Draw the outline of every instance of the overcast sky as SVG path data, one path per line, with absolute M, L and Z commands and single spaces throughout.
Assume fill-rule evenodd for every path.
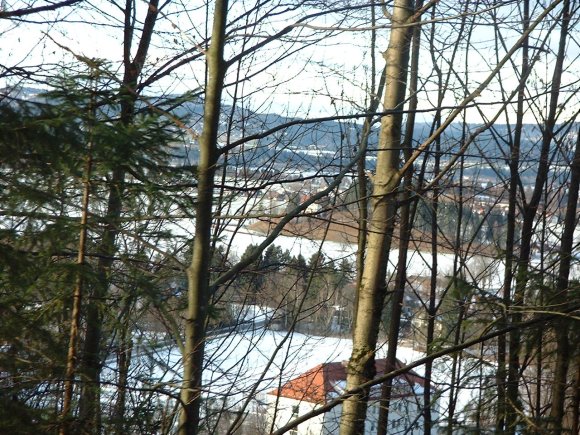
M 276 42 L 244 61 L 238 71 L 235 64 L 230 69 L 226 82 L 231 83 L 237 78 L 250 78 L 237 88 L 229 86 L 224 97 L 232 102 L 234 91 L 237 96 L 245 95 L 244 106 L 265 112 L 272 111 L 303 116 L 323 116 L 361 112 L 366 107 L 370 85 L 371 49 L 369 12 L 367 8 L 364 13 L 360 11 L 330 14 L 307 20 L 308 26 L 297 26 L 285 40 Z M 118 69 L 122 53 L 122 10 L 109 2 L 98 0 L 73 12 L 66 10 L 28 17 L 28 22 L 0 21 L 0 62 L 6 66 L 34 67 L 43 64 L 66 64 L 71 61 L 73 53 L 93 58 L 109 59 L 113 70 Z M 471 92 L 484 79 L 519 36 L 518 32 L 509 30 L 510 26 L 519 29 L 517 3 L 496 10 L 505 47 L 495 41 L 490 10 L 468 17 L 468 25 L 471 19 L 478 23 L 470 37 L 459 33 L 460 23 L 456 10 L 444 10 L 445 1 L 439 12 L 448 19 L 437 22 L 434 38 L 437 51 L 432 57 L 445 74 L 454 67 L 442 106 L 453 107 L 465 96 L 464 81 Z M 167 60 L 187 50 L 199 54 L 203 37 L 212 25 L 207 23 L 205 9 L 196 5 L 172 3 L 161 12 L 145 75 L 164 65 Z M 273 16 L 258 26 L 250 26 L 236 32 L 225 52 L 229 59 L 243 49 L 308 14 L 321 12 L 310 7 L 297 11 Z M 437 84 L 429 43 L 431 24 L 425 24 L 421 41 L 419 109 L 430 110 L 437 106 Z M 179 93 L 203 86 L 204 65 L 201 59 L 182 67 L 150 88 L 147 93 Z M 508 63 L 477 100 L 485 117 L 492 117 L 508 93 L 517 87 L 518 76 L 513 64 Z M 544 83 L 550 83 L 553 55 L 541 50 L 529 82 L 531 94 L 543 92 Z M 384 65 L 382 54 L 388 45 L 389 22 L 377 9 L 377 39 L 374 53 L 379 71 Z M 254 2 L 233 2 L 229 17 L 236 20 L 237 25 L 251 23 L 265 14 L 266 7 L 248 15 L 245 20 L 237 20 Z M 573 85 L 578 79 L 578 45 L 574 42 L 568 48 L 570 55 L 564 80 L 565 84 Z M 466 114 L 469 122 L 481 122 L 481 115 L 474 107 Z M 20 78 L 8 76 L 0 79 L 0 86 L 15 85 Z M 555 50 L 558 39 L 557 26 L 554 35 L 547 39 L 546 46 Z M 566 106 L 571 115 L 578 106 L 578 99 L 575 95 Z M 546 32 L 534 32 L 534 44 L 539 46 Z M 141 20 L 144 16 L 146 4 L 139 1 L 137 13 Z M 536 118 L 531 108 L 526 115 L 526 122 L 535 122 Z M 419 120 L 432 118 L 432 111 L 419 116 Z M 542 110 L 544 98 L 539 100 L 534 110 Z M 50 17 L 53 23 L 42 23 L 42 17 Z M 538 28 L 548 28 L 553 22 L 547 21 Z M 271 66 L 272 59 L 287 56 Z M 520 57 L 519 51 L 514 60 L 518 65 Z M 538 15 L 542 10 L 538 7 L 533 14 Z M 316 38 L 327 36 L 312 45 Z M 506 122 L 502 116 L 498 122 Z

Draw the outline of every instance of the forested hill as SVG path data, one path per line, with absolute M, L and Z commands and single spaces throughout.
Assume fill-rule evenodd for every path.
M 286 116 L 274 113 L 261 113 L 238 107 L 234 108 L 227 104 L 222 107 L 221 129 L 224 134 L 230 129 L 230 141 L 272 131 L 275 131 L 253 143 L 270 147 L 298 150 L 314 149 L 326 151 L 330 154 L 350 156 L 356 148 L 361 131 L 363 118 L 356 116 L 350 119 L 331 120 L 327 118 L 317 122 L 305 118 Z M 464 154 L 466 159 L 483 163 L 495 163 L 499 166 L 509 156 L 509 138 L 510 126 L 503 124 L 495 124 L 492 128 L 478 135 Z M 185 98 L 177 95 L 171 95 L 163 99 L 156 97 L 146 97 L 144 107 L 152 105 L 181 119 L 194 131 L 200 132 L 203 112 L 203 100 L 198 97 Z M 479 126 L 474 124 L 464 124 L 456 123 L 445 130 L 440 139 L 440 152 L 443 159 L 449 158 L 458 152 L 460 147 Z M 523 128 L 521 150 L 522 161 L 536 162 L 538 158 L 542 132 L 538 125 L 524 124 Z M 0 94 L 5 102 L 14 100 L 42 103 L 46 102 L 44 95 L 47 91 L 39 88 L 23 87 L 24 88 L 1 89 Z M 414 143 L 418 145 L 428 138 L 433 130 L 432 123 L 417 122 L 414 131 Z M 369 142 L 369 155 L 376 155 L 376 144 L 378 139 L 379 123 L 375 122 Z M 560 152 L 571 152 L 573 140 L 568 140 L 570 147 L 563 147 Z M 575 129 L 563 129 L 564 133 Z M 288 125 L 282 129 L 278 127 Z
M 364 119 L 358 115 L 350 119 L 331 120 L 325 119 L 318 122 L 312 122 L 312 118 L 305 118 L 286 116 L 274 113 L 263 113 L 237 108 L 233 111 L 232 123 L 233 136 L 238 138 L 268 131 L 285 124 L 291 124 L 264 139 L 263 143 L 283 142 L 284 146 L 291 146 L 296 149 L 306 149 L 312 146 L 322 150 L 339 151 L 341 147 L 355 147 Z M 480 134 L 474 142 L 473 149 L 467 156 L 497 158 L 506 157 L 505 153 L 509 146 L 505 139 L 509 134 L 510 126 L 503 124 L 495 124 L 492 129 Z M 460 146 L 480 125 L 457 123 L 446 129 L 441 138 L 441 148 L 444 153 L 458 152 Z M 530 159 L 537 157 L 534 152 L 538 148 L 534 146 L 541 138 L 541 129 L 536 124 L 523 124 L 522 155 L 529 155 Z M 203 111 L 203 102 L 199 100 L 195 102 L 187 101 L 174 110 L 176 115 L 188 118 L 194 128 L 200 128 Z M 433 129 L 432 124 L 427 122 L 417 122 L 414 131 L 414 142 L 419 145 L 430 135 Z M 379 123 L 375 122 L 370 139 L 369 151 L 374 152 L 378 138 Z M 226 120 L 232 116 L 232 106 L 224 105 L 222 125 L 224 132 L 228 124 Z

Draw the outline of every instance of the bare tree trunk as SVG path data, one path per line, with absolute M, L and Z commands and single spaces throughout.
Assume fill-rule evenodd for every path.
M 403 190 L 401 198 L 402 205 L 400 213 L 399 244 L 399 255 L 393 293 L 391 297 L 391 311 L 389 322 L 387 339 L 388 343 L 387 359 L 385 372 L 396 368 L 396 357 L 405 287 L 407 280 L 406 268 L 414 214 L 411 209 L 411 194 L 413 178 L 413 171 L 409 170 L 404 175 Z M 418 70 L 421 30 L 420 26 L 414 26 L 412 36 L 412 56 L 410 69 L 409 92 L 410 98 L 408 114 L 405 127 L 405 134 L 402 149 L 406 161 L 410 158 L 412 153 L 413 137 L 415 121 L 415 113 L 418 104 L 417 93 Z M 388 379 L 382 386 L 381 398 L 377 431 L 377 435 L 386 435 L 388 431 L 389 410 L 392 390 L 392 379 Z M 419 10 L 422 6 L 422 1 L 419 0 L 414 7 Z
M 86 157 L 83 181 L 83 194 L 81 208 L 80 230 L 77 260 L 77 264 L 79 268 L 75 287 L 73 293 L 73 300 L 71 314 L 71 320 L 69 336 L 69 344 L 66 365 L 63 404 L 61 414 L 61 426 L 58 432 L 62 435 L 67 435 L 70 430 L 70 418 L 75 375 L 77 360 L 79 333 L 83 292 L 84 272 L 82 269 L 85 265 L 87 230 L 89 207 L 89 202 L 91 190 L 91 181 L 93 160 L 92 155 L 93 142 L 91 137 L 92 133 L 92 123 L 94 116 L 94 94 L 92 94 L 89 106 L 89 126 L 88 130 L 89 138 Z M 97 73 L 92 69 L 91 74 Z
M 516 221 L 517 193 L 520 179 L 519 172 L 521 136 L 523 127 L 524 103 L 526 84 L 524 80 L 520 85 L 518 93 L 516 120 L 513 141 L 510 148 L 510 158 L 509 163 L 510 177 L 506 237 L 505 258 L 505 270 L 503 288 L 503 303 L 507 310 L 511 303 L 511 290 L 513 277 L 514 249 Z M 507 345 L 506 336 L 498 336 L 498 366 L 496 375 L 497 383 L 497 409 L 495 426 L 497 433 L 502 433 L 505 428 L 505 421 L 508 407 L 506 403 L 506 369 Z M 529 61 L 528 39 L 527 35 L 522 48 L 521 78 L 526 77 Z M 523 6 L 523 31 L 525 32 L 529 25 L 529 0 L 525 0 Z M 503 318 L 503 324 L 507 326 L 507 318 Z
M 542 415 L 542 389 L 543 359 L 542 343 L 544 335 L 540 327 L 538 333 L 538 337 L 536 343 L 537 350 L 536 365 L 536 377 L 535 394 L 536 394 L 534 407 L 535 413 L 535 423 L 537 427 L 541 427 Z
M 381 313 L 386 290 L 385 279 L 387 261 L 395 215 L 396 199 L 394 195 L 400 179 L 399 172 L 402 114 L 394 113 L 382 117 L 378 148 L 377 169 L 373 180 L 373 193 L 370 219 L 368 228 L 367 253 L 357 300 L 357 309 L 355 313 L 355 327 L 353 331 L 353 349 L 347 371 L 347 388 L 354 388 L 373 378 L 375 374 L 375 352 Z M 405 100 L 407 73 L 412 28 L 399 26 L 409 22 L 413 14 L 413 0 L 396 0 L 392 15 L 393 27 L 391 31 L 389 46 L 385 54 L 386 66 L 385 74 L 386 80 L 384 103 L 384 109 L 401 110 Z M 364 427 L 369 389 L 359 394 L 354 395 L 344 402 L 341 423 L 341 433 L 345 435 L 358 434 L 364 432 Z
M 461 364 L 462 358 L 462 353 L 461 351 L 452 355 L 452 359 L 451 378 L 449 382 L 449 405 L 447 411 L 447 422 L 446 433 L 449 435 L 453 435 L 454 431 L 455 413 L 457 403 L 458 391 L 458 385 L 460 382 Z M 463 322 L 465 318 L 466 310 L 466 304 L 461 299 L 458 303 L 459 312 L 455 328 L 455 332 L 453 346 L 459 345 L 462 341 Z
M 219 129 L 219 119 L 221 104 L 221 96 L 226 67 L 223 57 L 228 0 L 216 0 L 211 42 L 207 55 L 207 70 L 208 78 L 205 95 L 203 129 L 199 142 L 200 151 L 196 205 L 195 237 L 193 243 L 193 254 L 191 263 L 187 270 L 188 286 L 188 306 L 185 321 L 185 337 L 183 361 L 184 368 L 181 395 L 182 409 L 180 413 L 178 430 L 180 435 L 189 435 L 198 433 L 200 426 L 201 391 L 207 312 L 210 293 L 208 272 L 211 258 L 211 235 L 214 182 L 218 152 L 217 142 Z
M 83 378 L 81 393 L 79 401 L 79 420 L 81 421 L 83 433 L 100 433 L 101 420 L 100 401 L 101 346 L 103 325 L 103 309 L 102 304 L 108 288 L 109 272 L 113 262 L 116 238 L 118 234 L 116 220 L 120 217 L 124 174 L 124 170 L 116 170 L 112 178 L 113 184 L 110 191 L 107 212 L 108 223 L 103 234 L 102 241 L 98 252 L 101 257 L 97 265 L 97 273 L 98 279 L 97 284 L 93 290 L 86 308 L 86 332 L 83 350 L 82 373 Z
M 580 353 L 578 353 L 575 359 L 576 371 L 575 380 L 573 385 L 575 391 L 574 395 L 572 399 L 571 408 L 571 425 L 570 429 L 572 434 L 580 433 Z
M 366 168 L 366 151 L 357 162 L 357 196 L 358 218 L 357 250 L 356 261 L 356 288 L 360 289 L 362 280 L 362 272 L 364 268 L 365 254 L 367 239 L 368 205 L 369 204 Z M 373 29 L 371 36 L 371 51 L 372 55 L 371 78 L 371 97 L 368 112 L 369 113 L 364 122 L 359 143 L 359 150 L 367 150 L 369 137 L 371 133 L 373 114 L 377 111 L 385 85 L 385 77 L 384 73 L 382 74 L 377 88 L 375 90 L 375 85 L 376 65 L 374 53 L 374 49 L 376 41 L 376 30 Z M 375 16 L 374 7 L 371 7 L 373 27 L 376 21 Z M 357 302 L 357 298 L 355 298 L 353 312 L 356 312 Z M 354 331 L 356 318 L 354 318 L 352 328 Z
M 580 171 L 580 131 L 578 133 L 574 156 L 571 165 L 571 173 L 568 194 L 568 198 L 560 249 L 560 266 L 556 286 L 554 299 L 551 301 L 557 310 L 565 310 L 569 305 L 568 288 L 574 238 L 574 233 L 577 223 L 577 206 L 579 195 Z M 571 356 L 571 351 L 569 339 L 569 333 L 571 322 L 568 316 L 564 315 L 554 323 L 556 338 L 556 359 L 554 381 L 552 385 L 552 405 L 550 411 L 549 427 L 553 433 L 562 433 L 564 420 L 566 391 L 568 384 L 568 378 L 567 374 Z
M 387 338 L 388 344 L 385 372 L 388 372 L 396 368 L 396 356 L 401 320 L 403 301 L 404 303 L 404 291 L 407 278 L 406 270 L 407 256 L 411 230 L 409 192 L 412 174 L 410 170 L 405 176 L 404 189 L 402 199 L 404 202 L 400 210 L 400 230 L 399 253 L 393 292 L 390 299 L 390 313 Z M 377 435 L 387 435 L 389 409 L 392 390 L 392 384 L 393 380 L 389 379 L 382 386 Z
M 110 190 L 107 211 L 107 219 L 110 223 L 106 226 L 99 249 L 100 259 L 97 265 L 98 282 L 92 292 L 90 301 L 87 305 L 86 322 L 87 323 L 85 341 L 83 349 L 82 387 L 79 403 L 79 417 L 84 433 L 100 433 L 101 421 L 100 396 L 101 353 L 103 322 L 103 309 L 102 304 L 108 288 L 109 272 L 112 265 L 115 248 L 115 243 L 118 232 L 116 222 L 121 212 L 122 187 L 124 178 L 124 170 L 116 171 L 112 179 L 114 183 Z
M 431 206 L 431 252 L 432 258 L 429 297 L 427 309 L 426 351 L 428 355 L 432 350 L 434 339 L 435 328 L 438 306 L 437 307 L 438 247 L 438 235 L 439 227 L 438 218 L 439 196 L 439 182 L 437 181 L 433 184 Z M 425 382 L 423 396 L 423 433 L 426 435 L 431 433 L 432 429 L 431 396 L 431 380 L 433 368 L 433 361 L 428 361 L 425 366 Z M 437 63 L 435 56 L 434 44 L 435 34 L 435 23 L 433 23 L 431 29 L 429 41 L 432 61 L 437 77 L 439 86 L 438 105 L 435 115 L 432 129 L 438 129 L 441 125 L 441 106 L 447 87 L 447 83 L 443 85 L 443 74 Z M 440 171 L 440 137 L 437 137 L 435 143 L 434 165 L 433 176 L 436 181 Z M 461 227 L 461 201 L 459 205 L 458 226 Z M 463 19 L 459 34 L 463 34 L 464 21 Z M 435 7 L 432 11 L 432 18 L 435 18 Z M 454 51 L 451 63 L 455 57 Z M 464 7 L 468 7 L 469 1 Z
M 524 303 L 526 289 L 528 281 L 528 271 L 531 254 L 531 248 L 534 222 L 549 170 L 549 151 L 553 139 L 558 107 L 558 102 L 568 31 L 570 4 L 569 0 L 565 0 L 563 4 L 561 29 L 558 53 L 553 73 L 549 112 L 542 133 L 542 143 L 536 179 L 533 192 L 529 202 L 523 208 L 524 212 L 521 235 L 520 255 L 518 261 L 515 287 L 515 291 L 511 302 L 512 310 L 511 321 L 514 325 L 522 321 L 521 309 Z M 523 412 L 519 394 L 521 332 L 518 328 L 510 332 L 509 341 L 508 381 L 506 392 L 507 409 L 505 427 L 506 433 L 514 435 L 520 417 Z
M 131 321 L 130 317 L 134 300 L 133 292 L 126 300 L 122 311 L 120 315 L 120 343 L 118 347 L 117 356 L 118 375 L 117 382 L 117 397 L 113 414 L 113 421 L 116 433 L 119 435 L 123 435 L 127 433 L 127 418 L 125 418 L 127 389 L 133 344 L 130 325 Z
M 356 289 L 360 288 L 364 266 L 364 262 L 367 237 L 368 205 L 368 191 L 366 169 L 366 153 L 362 155 L 357 164 L 357 196 L 358 218 L 357 250 L 356 263 Z M 383 72 L 377 89 L 375 84 L 376 68 L 375 50 L 376 42 L 376 29 L 371 30 L 371 41 L 370 45 L 371 59 L 371 79 L 370 100 L 368 112 L 369 113 L 364 122 L 359 143 L 359 148 L 366 150 L 372 126 L 373 115 L 377 110 L 384 90 L 385 80 L 385 76 Z M 376 23 L 375 11 L 375 7 L 371 5 L 371 23 L 374 27 Z M 354 311 L 356 311 L 356 298 L 355 303 Z
M 98 250 L 100 257 L 97 266 L 97 284 L 93 290 L 87 309 L 86 320 L 87 327 L 83 352 L 83 382 L 79 406 L 79 417 L 82 422 L 82 430 L 88 433 L 101 433 L 100 388 L 101 357 L 103 322 L 103 300 L 109 288 L 109 276 L 116 250 L 116 240 L 119 232 L 118 223 L 122 210 L 125 176 L 124 167 L 113 168 L 110 184 L 108 202 L 105 217 L 105 225 Z M 158 14 L 158 0 L 150 0 L 137 52 L 131 60 L 131 45 L 134 31 L 133 12 L 133 0 L 126 0 L 125 12 L 124 37 L 123 45 L 124 53 L 124 74 L 122 86 L 119 92 L 121 109 L 120 122 L 127 126 L 134 120 L 137 95 L 137 81 L 145 61 Z

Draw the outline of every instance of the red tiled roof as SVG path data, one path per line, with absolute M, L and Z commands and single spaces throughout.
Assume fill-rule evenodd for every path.
M 316 366 L 286 383 L 280 388 L 270 392 L 270 394 L 302 401 L 319 404 L 325 404 L 328 394 L 332 392 L 341 393 L 336 387 L 338 383 L 346 381 L 346 368 L 344 363 L 338 362 L 322 363 Z M 407 373 L 396 378 L 401 379 L 412 385 L 416 384 L 424 387 L 424 379 L 411 370 Z M 377 375 L 385 374 L 386 359 L 380 359 L 375 361 Z M 403 364 L 397 360 L 396 365 L 396 369 L 403 367 Z

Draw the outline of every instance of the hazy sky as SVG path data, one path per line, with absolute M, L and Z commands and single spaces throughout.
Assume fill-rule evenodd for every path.
M 368 11 L 356 12 L 330 14 L 306 21 L 311 27 L 296 27 L 286 40 L 276 42 L 230 69 L 226 83 L 248 78 L 236 88 L 230 85 L 224 97 L 232 102 L 234 95 L 245 95 L 244 105 L 262 111 L 273 111 L 306 116 L 322 116 L 360 112 L 366 108 L 371 81 L 371 44 Z M 122 53 L 122 12 L 112 2 L 98 1 L 72 13 L 68 10 L 42 15 L 52 19 L 53 23 L 40 23 L 0 21 L 0 60 L 2 65 L 28 67 L 44 64 L 65 64 L 71 61 L 73 53 L 93 58 L 110 59 L 113 71 L 118 68 Z M 461 35 L 457 11 L 448 10 L 440 12 L 446 17 L 454 17 L 437 23 L 433 34 L 435 51 L 432 55 L 429 43 L 431 24 L 425 24 L 421 41 L 419 109 L 430 110 L 438 106 L 437 93 L 439 87 L 433 64 L 433 59 L 445 75 L 452 69 L 442 107 L 453 107 L 463 98 L 467 89 L 471 91 L 484 79 L 520 35 L 508 27 L 519 28 L 517 4 L 497 10 L 504 46 L 496 41 L 489 10 L 467 19 L 480 22 L 468 38 L 466 29 Z M 191 54 L 201 53 L 202 35 L 209 32 L 211 16 L 200 6 L 172 3 L 162 12 L 149 55 L 150 62 L 144 73 L 149 74 L 180 53 L 189 50 Z M 272 16 L 257 27 L 250 24 L 264 17 L 267 6 L 278 11 L 271 3 L 243 17 L 253 3 L 237 1 L 231 6 L 230 16 L 244 30 L 238 30 L 226 50 L 226 57 L 230 58 L 247 46 L 258 42 L 307 14 L 319 12 L 313 8 Z M 514 59 L 515 65 L 508 63 L 476 101 L 485 103 L 480 107 L 486 117 L 493 116 L 505 95 L 517 87 L 518 75 L 514 69 L 520 61 L 519 52 Z M 204 64 L 201 58 L 185 65 L 149 89 L 149 93 L 182 92 L 203 86 Z M 542 51 L 529 81 L 530 95 L 543 92 L 544 83 L 550 83 L 553 55 Z M 377 11 L 376 65 L 379 71 L 385 63 L 381 53 L 388 47 L 389 21 Z M 570 56 L 564 82 L 572 86 L 578 79 L 577 44 L 568 46 Z M 527 112 L 526 121 L 535 122 L 533 110 L 541 112 L 545 98 Z M 468 110 L 467 119 L 472 122 L 480 122 L 481 117 L 476 108 Z M 0 86 L 16 84 L 18 77 L 0 78 Z M 572 113 L 578 105 L 578 99 L 575 95 L 565 107 Z M 546 41 L 548 47 L 554 49 L 558 39 L 556 33 Z M 137 13 L 141 20 L 144 15 L 146 4 L 139 1 Z M 539 45 L 545 33 L 535 32 L 534 45 Z M 430 119 L 432 112 L 420 115 L 418 119 Z M 272 59 L 288 56 L 271 66 Z M 30 20 L 43 21 L 36 14 Z M 355 27 L 360 31 L 343 31 Z M 315 38 L 329 36 L 314 43 Z M 553 23 L 548 20 L 543 28 Z

